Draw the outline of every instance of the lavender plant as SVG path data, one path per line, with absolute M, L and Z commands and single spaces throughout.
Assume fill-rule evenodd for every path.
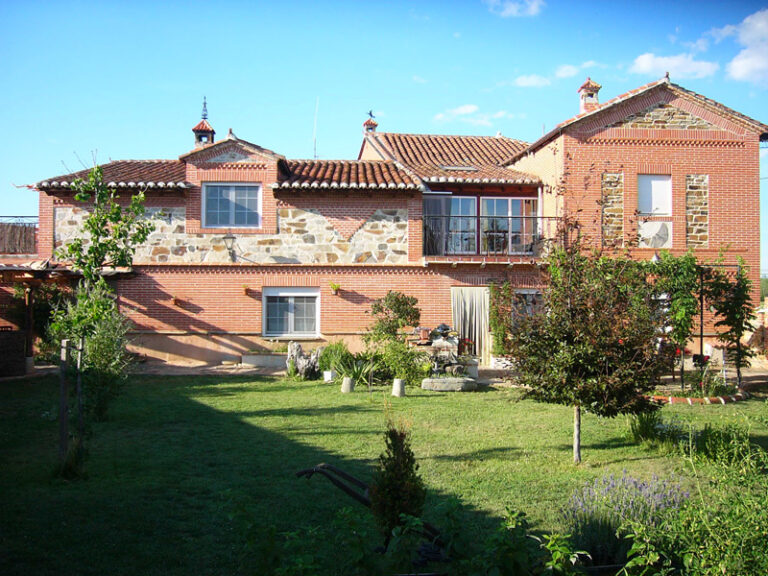
M 678 509 L 689 496 L 677 483 L 660 479 L 654 475 L 648 483 L 631 477 L 625 471 L 618 479 L 611 474 L 587 483 L 580 490 L 576 490 L 562 511 L 563 520 L 571 533 L 574 548 L 586 550 L 591 556 L 595 565 L 625 563 L 632 542 L 625 538 L 628 523 L 638 523 L 652 526 L 659 522 L 665 511 Z

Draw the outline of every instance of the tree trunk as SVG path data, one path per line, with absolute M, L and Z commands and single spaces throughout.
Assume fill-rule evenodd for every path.
M 581 429 L 581 411 L 579 405 L 575 405 L 574 407 L 573 450 L 574 464 L 580 464 L 581 460 L 580 443 Z

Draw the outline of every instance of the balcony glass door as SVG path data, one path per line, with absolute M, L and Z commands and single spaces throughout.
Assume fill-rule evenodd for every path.
M 472 254 L 477 253 L 477 217 L 476 198 L 469 197 L 435 196 L 424 198 L 425 244 L 427 253 L 431 255 Z

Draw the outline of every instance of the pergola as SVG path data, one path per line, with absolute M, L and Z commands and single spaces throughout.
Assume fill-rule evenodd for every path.
M 34 342 L 33 307 L 36 290 L 43 284 L 57 284 L 62 285 L 69 284 L 73 279 L 81 277 L 79 273 L 60 265 L 50 264 L 48 260 L 44 260 L 21 264 L 0 264 L 0 283 L 21 285 L 24 289 L 25 299 L 25 355 L 29 364 L 34 352 Z

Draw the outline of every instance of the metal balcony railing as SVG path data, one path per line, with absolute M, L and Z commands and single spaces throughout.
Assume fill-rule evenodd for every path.
M 498 217 L 494 216 L 454 216 L 431 215 L 423 217 L 424 235 L 424 256 L 471 255 L 492 256 L 535 255 L 540 253 L 543 238 L 552 237 L 557 218 L 550 217 L 526 216 Z

